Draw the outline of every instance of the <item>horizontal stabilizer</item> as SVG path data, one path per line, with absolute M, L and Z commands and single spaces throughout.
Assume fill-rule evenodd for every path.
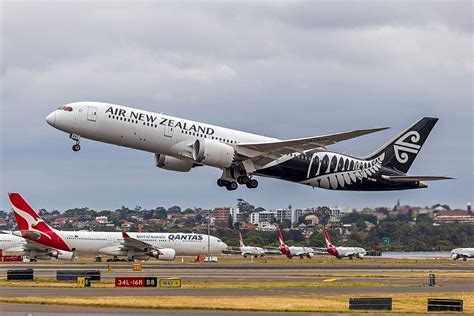
M 390 176 L 382 175 L 382 178 L 389 181 L 401 183 L 409 182 L 424 181 L 449 180 L 452 179 L 454 179 L 454 178 L 442 176 L 394 176 Z

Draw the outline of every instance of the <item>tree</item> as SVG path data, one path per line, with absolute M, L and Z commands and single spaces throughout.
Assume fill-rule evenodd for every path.
M 181 212 L 181 208 L 180 207 L 175 205 L 176 206 L 173 206 L 169 208 L 168 209 L 167 213 L 179 213 Z
M 331 214 L 331 210 L 327 207 L 318 207 L 316 211 L 314 213 L 319 219 L 319 223 L 324 226 L 328 224 Z

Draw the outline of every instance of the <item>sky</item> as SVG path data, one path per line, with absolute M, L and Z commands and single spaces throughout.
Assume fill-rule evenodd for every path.
M 443 203 L 462 209 L 473 197 L 473 10 L 471 1 L 417 1 L 393 2 L 371 1 L 282 1 L 278 2 L 186 1 L 89 1 L 56 2 L 52 1 L 1 1 L 0 209 L 9 210 L 7 192 L 20 191 L 33 207 L 63 210 L 76 207 L 88 207 L 97 210 L 139 205 L 148 208 L 177 206 L 206 208 L 235 205 L 239 197 L 257 206 L 271 208 L 334 205 L 344 207 L 393 206 L 399 198 L 401 203 L 422 206 Z M 408 174 L 453 176 L 457 180 L 431 182 L 429 189 L 394 192 L 345 192 L 316 189 L 283 181 L 260 178 L 258 189 L 240 188 L 232 193 L 215 185 L 221 171 L 214 168 L 196 168 L 185 174 L 155 168 L 153 154 L 82 139 L 80 152 L 73 152 L 67 135 L 49 126 L 45 121 L 46 115 L 65 103 L 86 100 L 109 102 L 284 139 L 321 135 L 363 128 L 390 126 L 389 130 L 334 145 L 330 149 L 354 155 L 366 156 L 423 115 L 441 118 L 411 168 Z

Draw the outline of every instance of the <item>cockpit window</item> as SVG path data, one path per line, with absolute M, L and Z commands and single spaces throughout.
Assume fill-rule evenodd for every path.
M 58 108 L 58 110 L 62 110 L 70 112 L 74 111 L 73 110 L 73 108 L 69 106 L 62 106 Z

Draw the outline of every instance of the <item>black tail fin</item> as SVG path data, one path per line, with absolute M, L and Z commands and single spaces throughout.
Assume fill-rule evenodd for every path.
M 384 153 L 384 157 L 382 166 L 400 171 L 406 174 L 434 126 L 438 120 L 438 118 L 424 117 L 405 130 L 365 159 L 373 159 L 378 157 Z

